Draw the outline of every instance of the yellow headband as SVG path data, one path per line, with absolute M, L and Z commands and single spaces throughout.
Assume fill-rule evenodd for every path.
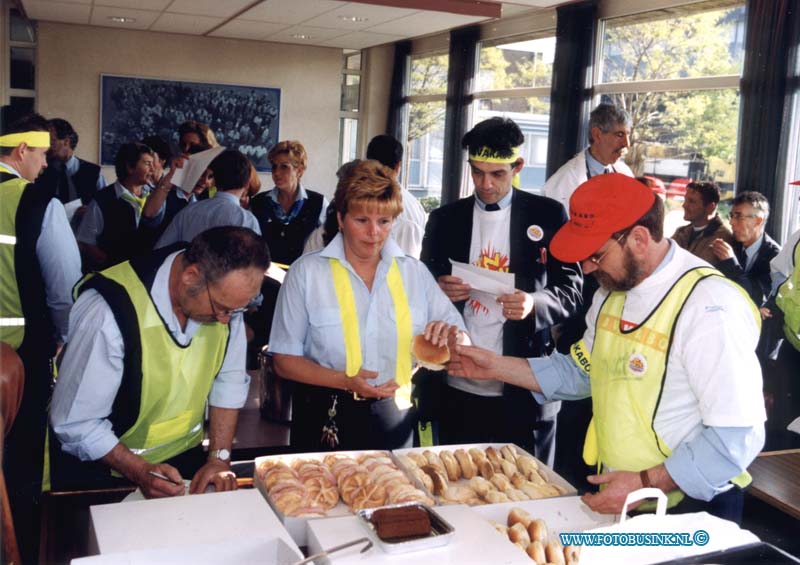
M 514 147 L 510 156 L 506 157 L 501 157 L 489 147 L 484 146 L 476 153 L 469 153 L 469 159 L 474 161 L 492 163 L 510 164 L 515 162 L 520 158 L 519 147 Z
M 484 146 L 476 153 L 469 153 L 469 159 L 473 161 L 479 162 L 503 164 L 513 164 L 520 158 L 519 147 L 513 147 L 511 156 L 505 157 L 499 156 L 498 154 L 488 147 Z M 521 182 L 519 172 L 513 176 L 512 185 L 515 188 L 520 188 Z
M 0 136 L 0 147 L 15 147 L 23 143 L 27 144 L 30 147 L 50 147 L 50 133 L 46 131 L 27 131 Z

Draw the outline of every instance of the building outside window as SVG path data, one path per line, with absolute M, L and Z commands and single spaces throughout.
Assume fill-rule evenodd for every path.
M 357 158 L 358 154 L 359 128 L 359 116 L 361 97 L 362 67 L 362 55 L 361 51 L 346 50 L 343 55 L 342 79 L 340 109 L 339 164 L 343 164 Z
M 677 210 L 690 180 L 715 181 L 722 188 L 724 201 L 719 212 L 726 218 L 734 189 L 740 97 L 738 87 L 742 72 L 744 51 L 745 7 L 742 1 L 716 1 L 710 4 L 692 5 L 601 20 L 599 58 L 597 62 L 594 89 L 597 99 L 624 107 L 632 115 L 631 144 L 625 160 L 637 176 L 649 176 L 660 180 L 666 190 L 668 209 Z M 675 226 L 665 226 L 665 233 L 671 234 Z

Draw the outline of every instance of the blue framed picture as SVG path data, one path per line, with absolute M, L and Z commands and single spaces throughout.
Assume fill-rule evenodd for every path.
M 220 145 L 241 151 L 253 162 L 260 173 L 272 170 L 266 154 L 279 141 L 280 93 L 278 88 L 154 79 L 102 74 L 101 78 L 100 137 L 100 162 L 104 165 L 113 165 L 116 152 L 123 143 L 140 140 L 151 135 L 158 135 L 173 146 L 177 155 L 178 138 L 177 129 L 182 122 L 192 119 L 208 124 Z

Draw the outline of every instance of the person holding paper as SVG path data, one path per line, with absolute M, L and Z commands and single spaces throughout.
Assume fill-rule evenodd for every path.
M 128 259 L 145 250 L 137 233 L 142 209 L 148 196 L 147 185 L 152 176 L 155 157 L 153 151 L 146 145 L 136 142 L 122 144 L 115 158 L 116 182 L 97 193 L 88 208 L 76 236 L 83 259 L 83 267 L 85 272 L 101 269 Z
M 405 254 L 390 236 L 393 222 L 403 207 L 400 188 L 391 170 L 374 160 L 364 160 L 349 168 L 340 178 L 334 198 L 340 231 L 324 249 L 305 254 L 293 263 L 279 292 L 270 338 L 275 370 L 283 377 L 297 382 L 292 401 L 291 447 L 296 451 L 323 451 L 335 449 L 389 449 L 411 447 L 417 416 L 410 403 L 412 364 L 411 346 L 413 336 L 424 333 L 431 343 L 443 344 L 451 337 L 467 341 L 462 319 L 421 262 Z
M 177 214 L 156 243 L 155 249 L 182 241 L 191 241 L 197 234 L 212 227 L 229 225 L 249 228 L 261 235 L 258 222 L 251 212 L 241 207 L 240 202 L 241 196 L 248 188 L 250 183 L 251 167 L 250 161 L 238 150 L 223 150 L 209 165 L 218 190 L 213 198 L 195 203 L 186 207 Z
M 52 380 L 52 359 L 67 337 L 69 312 L 73 302 L 71 289 L 81 276 L 79 251 L 62 203 L 33 182 L 46 166 L 45 153 L 51 145 L 47 122 L 41 115 L 33 114 L 13 123 L 0 138 L 0 341 L 7 343 L 17 352 L 24 364 L 26 380 L 17 422 L 5 441 L 5 472 L 9 487 L 9 498 L 25 563 L 34 562 L 38 543 L 38 502 L 41 491 L 47 408 Z M 0 357 L 0 365 L 7 360 Z
M 554 200 L 514 189 L 516 177 L 525 163 L 518 150 L 524 141 L 522 130 L 510 119 L 495 117 L 478 124 L 462 138 L 462 146 L 469 151 L 469 164 L 475 189 L 474 195 L 436 209 L 430 214 L 423 243 L 422 258 L 447 296 L 462 312 L 473 342 L 498 353 L 536 357 L 548 354 L 554 348 L 550 328 L 574 314 L 581 304 L 582 274 L 577 264 L 561 262 L 549 255 L 549 242 L 555 232 L 567 219 L 563 206 Z M 448 376 L 439 418 L 439 438 L 442 443 L 514 442 L 534 453 L 540 460 L 553 465 L 556 419 L 560 402 L 539 406 L 527 392 L 520 388 L 498 382 L 462 379 Z M 451 274 L 450 259 L 509 275 L 508 292 L 489 298 L 473 294 L 470 286 Z

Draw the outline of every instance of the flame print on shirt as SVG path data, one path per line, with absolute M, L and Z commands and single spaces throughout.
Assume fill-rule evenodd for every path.
M 493 271 L 505 272 L 509 272 L 510 259 L 508 255 L 503 254 L 493 249 L 491 245 L 484 249 L 481 249 L 478 259 L 472 263 L 476 266 Z M 473 314 L 480 314 L 487 315 L 489 312 L 488 308 L 475 299 L 471 298 L 467 302 L 467 307 L 473 311 Z

